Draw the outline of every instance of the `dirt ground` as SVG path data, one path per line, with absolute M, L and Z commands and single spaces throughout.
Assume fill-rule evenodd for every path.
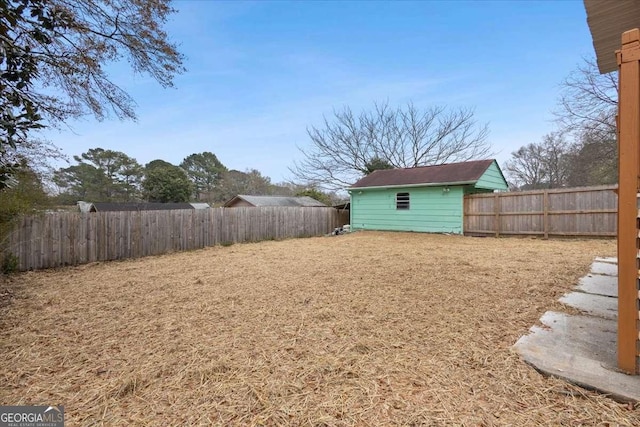
M 235 245 L 141 259 L 21 274 L 0 286 L 12 296 L 10 304 L 0 309 L 0 404 L 64 404 L 69 426 L 82 425 L 341 425 L 640 425 L 640 410 L 554 379 L 544 377 L 520 360 L 510 348 L 546 310 L 560 308 L 556 300 L 584 274 L 595 256 L 615 256 L 614 240 L 548 240 L 509 238 L 499 239 L 405 233 L 359 232 L 350 235 Z

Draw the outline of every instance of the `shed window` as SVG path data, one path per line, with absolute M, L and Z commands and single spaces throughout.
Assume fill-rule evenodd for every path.
M 396 196 L 396 209 L 401 210 L 408 210 L 410 207 L 410 194 L 408 193 L 397 193 Z

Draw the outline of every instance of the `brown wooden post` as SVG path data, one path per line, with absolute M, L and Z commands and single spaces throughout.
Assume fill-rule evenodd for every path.
M 494 219 L 495 237 L 499 237 L 500 235 L 500 201 L 498 193 L 494 193 Z
M 549 226 L 548 221 L 549 199 L 549 195 L 547 190 L 546 189 L 543 193 L 543 225 L 544 239 L 548 239 Z
M 637 195 L 639 187 L 640 164 L 640 30 L 634 29 L 622 34 L 622 49 L 616 52 L 619 68 L 619 178 L 618 211 L 618 365 L 620 369 L 632 374 L 638 374 L 637 357 L 638 323 L 638 223 Z

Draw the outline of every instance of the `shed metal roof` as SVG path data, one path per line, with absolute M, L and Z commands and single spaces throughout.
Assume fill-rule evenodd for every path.
M 195 209 L 208 209 L 211 207 L 208 203 L 198 202 L 191 202 L 193 203 L 188 203 Z
M 609 73 L 617 70 L 617 61 L 615 51 L 621 48 L 621 36 L 623 32 L 636 28 L 640 28 L 640 0 L 583 0 L 587 14 L 587 20 L 592 37 L 594 46 L 596 53 L 599 70 L 603 74 Z
M 326 205 L 313 198 L 307 196 L 301 197 L 275 196 L 262 196 L 242 195 L 238 195 L 223 205 L 226 207 L 232 205 L 236 200 L 241 199 L 251 204 L 256 207 L 276 206 L 287 207 L 326 207 Z
M 138 203 L 123 203 L 101 202 L 97 202 L 92 204 L 91 211 L 97 212 L 118 211 L 133 211 L 156 210 L 168 210 L 191 209 L 195 208 L 189 203 L 146 203 L 142 202 Z
M 438 184 L 471 183 L 476 183 L 484 173 L 495 160 L 494 159 L 455 163 L 399 169 L 377 170 L 366 176 L 354 184 L 351 188 L 395 186 L 427 184 L 433 185 Z

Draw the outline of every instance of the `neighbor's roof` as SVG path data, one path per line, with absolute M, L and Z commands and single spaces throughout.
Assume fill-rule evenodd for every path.
M 193 203 L 188 203 L 195 209 L 206 209 L 210 208 L 210 205 L 208 203 L 198 202 L 191 202 Z
M 249 203 L 256 207 L 276 206 L 287 207 L 326 207 L 326 205 L 313 198 L 307 196 L 301 197 L 273 196 L 261 196 L 239 195 L 226 202 L 224 206 L 226 207 L 231 205 L 240 199 Z
M 133 211 L 156 210 L 168 210 L 191 209 L 195 208 L 189 203 L 123 203 L 101 202 L 92 203 L 90 211 L 94 212 L 121 211 Z
M 640 0 L 584 0 L 587 15 L 587 19 L 597 57 L 597 61 L 600 72 L 604 74 L 616 71 L 618 66 L 615 51 L 621 48 L 621 36 L 623 32 L 636 28 L 640 28 Z
M 427 184 L 432 184 L 476 183 L 484 173 L 495 160 L 491 159 L 487 160 L 472 161 L 439 165 L 399 169 L 377 170 L 366 176 L 354 184 L 351 188 L 395 186 Z

